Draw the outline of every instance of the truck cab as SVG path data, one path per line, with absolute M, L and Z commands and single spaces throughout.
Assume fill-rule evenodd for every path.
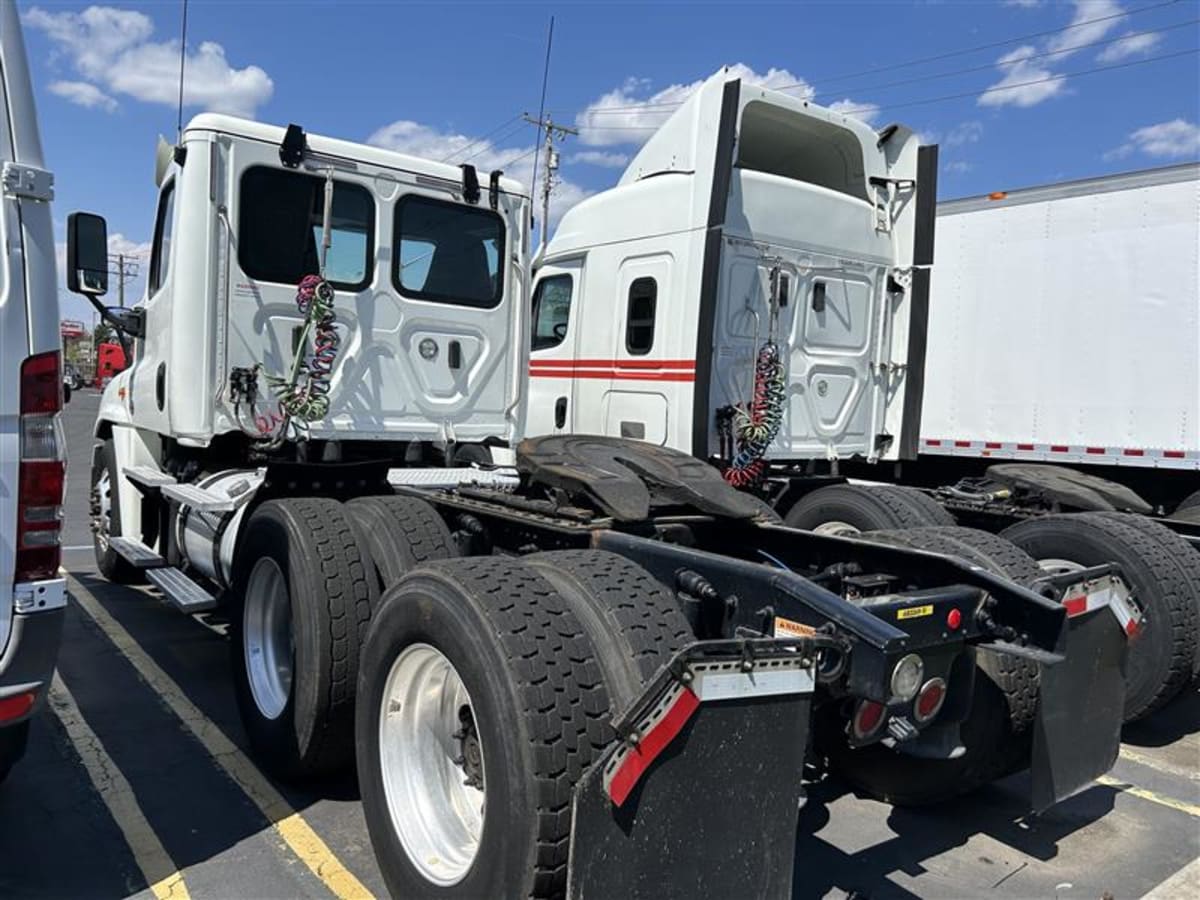
M 846 458 L 895 459 L 916 440 L 915 421 L 906 430 L 906 402 L 922 360 L 909 358 L 912 310 L 925 302 L 917 249 L 918 137 L 902 126 L 890 126 L 878 132 L 863 122 L 717 72 L 646 143 L 613 189 L 589 197 L 567 213 L 537 266 L 532 308 L 528 433 L 576 432 L 635 438 L 688 451 L 702 459 L 732 456 L 726 423 L 751 407 L 757 366 L 767 342 L 778 348 L 783 383 L 770 417 L 778 422 L 765 455 L 773 462 Z M 922 190 L 932 199 L 932 167 Z
M 54 671 L 66 598 L 65 579 L 60 568 L 62 506 L 65 475 L 65 441 L 61 423 L 63 375 L 55 265 L 55 245 L 49 200 L 53 197 L 53 175 L 45 169 L 27 60 L 15 3 L 0 3 L 0 166 L 2 170 L 0 205 L 0 396 L 0 533 L 5 537 L 0 543 L 0 781 L 24 753 L 31 718 L 42 705 Z

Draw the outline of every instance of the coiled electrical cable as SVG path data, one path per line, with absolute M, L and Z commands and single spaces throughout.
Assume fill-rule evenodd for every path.
M 786 375 L 778 344 L 769 339 L 761 348 L 756 359 L 753 397 L 748 412 L 742 405 L 737 408 L 734 415 L 734 428 L 739 450 L 724 474 L 726 481 L 736 487 L 746 487 L 757 483 L 763 476 L 765 469 L 764 457 L 782 425 L 787 389 Z
M 289 379 L 268 375 L 267 380 L 278 401 L 285 420 L 291 420 L 302 429 L 310 422 L 322 419 L 328 413 L 332 372 L 340 344 L 340 337 L 335 327 L 334 292 L 329 283 L 318 275 L 308 275 L 303 278 L 297 290 L 296 301 L 300 312 L 306 316 L 300 343 L 302 348 L 309 334 L 312 334 L 312 349 L 309 355 L 299 352 Z

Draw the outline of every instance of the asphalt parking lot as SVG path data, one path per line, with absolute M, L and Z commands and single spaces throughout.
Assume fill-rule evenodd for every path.
M 152 589 L 111 586 L 96 576 L 87 524 L 90 429 L 99 400 L 96 391 L 78 391 L 66 411 L 70 464 L 65 561 L 71 592 L 58 675 L 49 705 L 33 725 L 28 755 L 0 788 L 0 897 L 274 898 L 383 895 L 352 776 L 300 789 L 269 781 L 248 758 L 228 674 L 228 642 L 219 616 L 184 617 L 161 603 Z M 1120 760 L 1105 780 L 1037 818 L 1023 816 L 1027 777 L 1014 776 L 961 801 L 930 811 L 904 811 L 857 797 L 832 778 L 812 787 L 800 819 L 795 860 L 796 897 L 1130 897 L 1200 897 L 1200 694 L 1193 692 L 1127 731 Z

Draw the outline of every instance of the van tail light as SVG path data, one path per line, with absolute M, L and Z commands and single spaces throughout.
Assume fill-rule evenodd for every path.
M 65 439 L 62 427 L 62 361 L 58 350 L 28 357 L 21 366 L 20 387 L 20 449 L 15 582 L 30 581 L 56 577 L 61 561 L 62 506 L 65 483 Z

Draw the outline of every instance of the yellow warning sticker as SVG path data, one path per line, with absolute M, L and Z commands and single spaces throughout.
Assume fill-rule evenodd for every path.
M 799 637 L 805 637 L 814 635 L 816 631 L 815 627 L 811 626 L 792 620 L 776 616 L 774 622 L 774 637 L 778 638 Z
M 932 614 L 934 607 L 931 605 L 923 605 L 899 610 L 896 617 L 901 620 L 927 616 Z

